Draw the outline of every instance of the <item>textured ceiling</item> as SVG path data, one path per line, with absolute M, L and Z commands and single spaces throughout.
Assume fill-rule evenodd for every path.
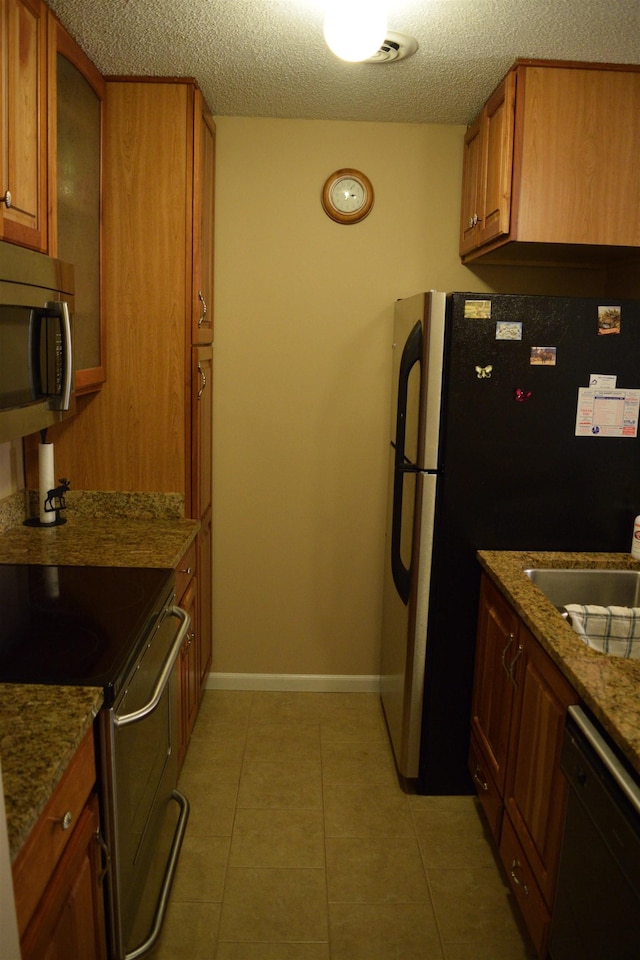
M 420 46 L 412 58 L 387 64 L 345 64 L 327 50 L 322 36 L 323 0 L 47 0 L 103 74 L 179 76 L 196 77 L 214 115 L 408 122 L 469 123 L 516 57 L 640 63 L 640 0 L 388 0 L 388 29 L 413 36 Z

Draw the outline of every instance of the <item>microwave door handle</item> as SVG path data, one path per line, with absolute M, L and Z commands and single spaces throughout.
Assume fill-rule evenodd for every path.
M 42 393 L 42 382 L 40 348 L 42 324 L 42 315 L 37 309 L 31 309 L 29 315 L 28 338 L 28 362 L 29 384 L 30 395 L 33 400 L 38 399 Z
M 69 410 L 73 381 L 73 364 L 71 324 L 67 301 L 50 301 L 45 304 L 46 308 L 54 313 L 60 319 L 60 329 L 62 344 L 62 378 L 60 394 L 60 404 L 58 408 L 65 411 Z

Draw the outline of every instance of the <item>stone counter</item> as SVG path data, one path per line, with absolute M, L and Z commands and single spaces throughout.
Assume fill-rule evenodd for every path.
M 65 525 L 49 528 L 14 526 L 0 535 L 0 563 L 145 567 L 174 568 L 199 531 L 199 521 L 186 519 L 131 519 L 77 518 L 71 515 Z
M 51 796 L 67 766 L 102 705 L 102 689 L 90 687 L 65 687 L 38 685 L 0 684 L 0 751 L 11 861 L 15 859 Z
M 587 646 L 539 589 L 524 573 L 525 569 L 536 567 L 633 569 L 640 570 L 640 562 L 633 560 L 629 554 L 480 551 L 478 557 L 481 565 L 516 610 L 526 625 L 573 685 L 577 692 L 635 768 L 640 774 L 640 661 L 607 656 Z

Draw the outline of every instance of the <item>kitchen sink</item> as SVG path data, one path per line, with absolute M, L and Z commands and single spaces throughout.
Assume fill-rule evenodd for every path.
M 525 569 L 525 573 L 557 608 L 564 607 L 568 604 L 583 604 L 607 606 L 640 607 L 640 571 L 632 570 L 539 568 Z

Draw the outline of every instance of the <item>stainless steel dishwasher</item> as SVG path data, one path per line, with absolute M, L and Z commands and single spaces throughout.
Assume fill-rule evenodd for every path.
M 553 915 L 549 956 L 555 960 L 637 960 L 640 956 L 640 786 L 631 771 L 583 710 L 576 706 L 569 708 L 561 764 L 569 786 L 567 809 L 557 889 Z

